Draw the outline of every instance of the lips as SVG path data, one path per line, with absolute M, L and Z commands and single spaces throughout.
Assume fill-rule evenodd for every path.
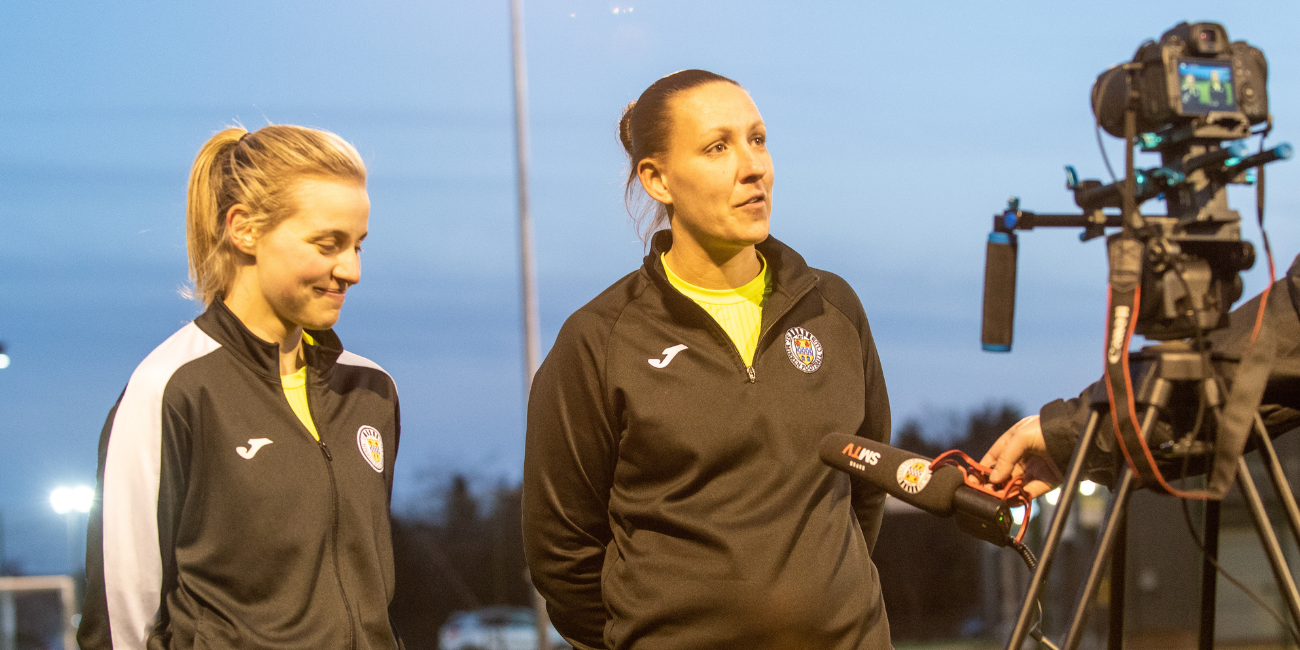
M 329 289 L 316 287 L 315 290 L 322 296 L 334 300 L 341 304 L 345 299 L 345 295 L 346 289 Z
M 745 201 L 737 205 L 737 207 L 741 207 L 752 204 L 764 201 L 767 195 L 761 193 L 751 197 Z

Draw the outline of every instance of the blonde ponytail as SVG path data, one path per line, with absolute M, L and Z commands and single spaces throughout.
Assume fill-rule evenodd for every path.
M 260 233 L 270 232 L 294 211 L 292 190 L 296 182 L 309 178 L 353 182 L 365 186 L 366 168 L 355 148 L 334 133 L 292 125 L 271 125 L 251 133 L 241 127 L 226 128 L 208 140 L 195 158 L 190 177 L 187 200 L 187 243 L 190 277 L 194 284 L 190 296 L 207 306 L 219 294 L 229 289 L 238 270 L 239 254 L 230 241 L 227 231 L 227 214 L 234 205 L 243 204 L 254 227 Z

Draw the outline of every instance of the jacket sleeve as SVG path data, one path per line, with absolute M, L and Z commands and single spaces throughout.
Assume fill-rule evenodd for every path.
M 857 330 L 861 344 L 864 384 L 864 420 L 855 434 L 887 444 L 891 437 L 891 413 L 883 371 L 867 317 L 859 299 L 848 283 L 835 274 L 818 270 L 823 296 L 849 319 Z M 869 550 L 873 553 L 883 517 L 886 493 L 881 489 L 855 479 L 852 483 L 852 503 Z
M 604 648 L 605 608 L 601 590 L 601 578 L 606 549 L 612 539 L 608 511 L 617 447 L 604 393 L 603 368 L 606 344 L 598 319 L 579 311 L 563 327 L 554 346 L 535 377 L 529 398 L 523 485 L 523 526 L 525 553 L 534 584 L 547 601 L 549 614 L 557 630 L 577 649 Z
M 394 384 L 393 396 L 394 408 L 394 430 L 392 455 L 388 463 L 386 480 L 388 493 L 390 526 L 389 531 L 389 543 L 391 549 L 392 539 L 392 521 L 391 506 L 393 478 L 400 442 L 401 431 L 400 418 L 400 401 Z M 394 598 L 390 596 L 388 607 L 390 626 L 399 650 L 405 650 L 405 645 L 393 614 L 394 610 L 393 604 Z
M 184 417 L 161 400 L 161 390 L 156 392 L 137 385 L 129 385 L 109 415 L 101 433 L 97 477 L 97 497 L 89 516 L 86 565 L 87 587 L 77 641 L 82 649 L 142 650 L 153 633 L 167 626 L 166 595 L 176 587 L 175 534 L 186 492 L 190 429 Z
M 886 385 L 881 364 L 865 314 L 861 317 L 860 332 L 862 343 L 865 386 L 864 402 L 865 400 L 864 419 L 857 435 L 888 444 L 891 437 L 891 415 Z M 877 540 L 883 516 L 886 492 L 863 482 L 854 481 L 852 496 L 853 504 L 869 550 L 874 553 L 874 547 Z
M 1266 326 L 1271 329 L 1276 349 L 1260 410 L 1260 414 L 1270 435 L 1275 437 L 1300 426 L 1300 257 L 1297 257 L 1284 277 L 1271 286 L 1265 316 Z M 1097 384 L 1092 384 L 1074 399 L 1053 401 L 1040 409 L 1040 422 L 1048 452 L 1062 473 L 1066 471 L 1090 413 L 1091 394 Z M 1117 448 L 1109 414 L 1104 414 L 1083 472 L 1085 477 L 1102 484 L 1113 485 L 1124 461 Z M 1261 297 L 1257 295 L 1231 312 L 1228 327 L 1211 333 L 1209 337 L 1216 349 L 1235 356 L 1244 353 L 1255 325 Z

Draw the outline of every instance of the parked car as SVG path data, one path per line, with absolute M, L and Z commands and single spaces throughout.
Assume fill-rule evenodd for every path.
M 439 650 L 537 650 L 536 615 L 531 609 L 521 607 L 497 606 L 467 611 L 454 612 L 440 629 L 439 640 Z M 551 650 L 571 650 L 571 648 L 553 627 L 548 626 Z

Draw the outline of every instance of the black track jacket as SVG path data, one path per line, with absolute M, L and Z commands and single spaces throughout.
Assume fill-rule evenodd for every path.
M 800 647 L 834 649 L 889 648 L 889 633 L 876 570 L 870 556 L 881 521 L 884 493 L 858 485 L 819 462 L 817 446 L 824 435 L 841 431 L 888 442 L 890 419 L 885 383 L 865 314 L 855 293 L 839 276 L 809 268 L 798 254 L 772 237 L 758 246 L 772 272 L 773 289 L 763 308 L 761 334 L 752 367 L 746 367 L 730 338 L 708 313 L 668 284 L 659 256 L 671 246 L 671 232 L 658 233 L 641 269 L 623 278 L 569 318 L 535 378 L 529 402 L 523 494 L 525 548 L 534 583 L 547 600 L 554 626 L 578 648 L 659 649 Z
M 332 330 L 309 332 L 318 345 L 304 345 L 309 406 L 322 441 L 316 442 L 288 405 L 279 377 L 278 346 L 253 336 L 218 297 L 204 314 L 172 335 L 139 365 L 107 420 L 100 439 L 98 481 L 102 501 L 92 510 L 87 549 L 87 595 L 77 640 L 86 649 L 390 649 L 399 646 L 387 612 L 395 584 L 388 508 L 399 429 L 397 393 L 391 378 L 373 362 L 343 350 Z

